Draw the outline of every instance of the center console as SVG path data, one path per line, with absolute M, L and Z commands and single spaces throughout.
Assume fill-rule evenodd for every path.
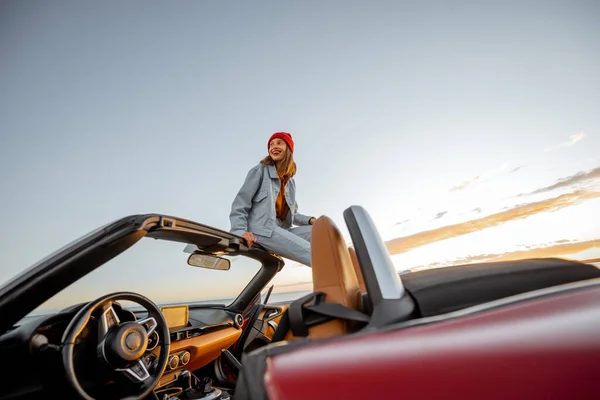
M 212 381 L 208 378 L 198 379 L 194 374 L 184 369 L 175 383 L 166 388 L 157 390 L 156 393 L 157 397 L 161 400 L 231 400 L 231 395 L 223 390 L 212 386 Z
M 224 389 L 213 387 L 211 379 L 207 377 L 200 379 L 189 370 L 188 365 L 193 357 L 199 357 L 198 352 L 200 348 L 204 356 L 212 340 L 208 339 L 206 344 L 199 343 L 202 339 L 213 332 L 217 332 L 231 327 L 229 323 L 199 327 L 193 327 L 189 325 L 189 307 L 186 305 L 162 306 L 161 311 L 164 316 L 170 331 L 171 350 L 169 355 L 168 362 L 163 375 L 157 385 L 154 392 L 157 398 L 161 400 L 231 400 L 231 395 Z M 235 329 L 240 327 L 234 324 Z

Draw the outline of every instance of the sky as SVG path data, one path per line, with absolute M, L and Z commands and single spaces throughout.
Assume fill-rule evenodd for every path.
M 289 131 L 295 139 L 299 212 L 331 217 L 349 240 L 342 213 L 349 205 L 362 205 L 370 213 L 398 270 L 439 267 L 464 262 L 521 258 L 540 255 L 591 259 L 600 257 L 600 151 L 600 24 L 600 3 L 593 1 L 415 2 L 411 1 L 193 2 L 86 2 L 4 1 L 0 6 L 0 214 L 5 227 L 0 242 L 0 283 L 62 246 L 105 223 L 130 214 L 153 212 L 174 215 L 229 230 L 229 208 L 248 170 L 266 155 L 267 138 L 275 131 Z M 146 272 L 132 287 L 159 293 L 155 280 L 169 263 L 186 264 L 182 251 L 152 242 L 114 261 L 114 274 L 121 266 Z M 276 281 L 280 288 L 311 283 L 310 269 L 292 264 Z M 112 289 L 110 272 L 73 287 L 73 293 L 82 293 L 97 284 Z M 247 282 L 248 272 L 226 278 L 230 288 Z M 208 274 L 183 265 L 181 274 Z M 164 283 L 159 288 L 181 286 L 183 282 Z M 182 291 L 194 296 L 197 286 Z

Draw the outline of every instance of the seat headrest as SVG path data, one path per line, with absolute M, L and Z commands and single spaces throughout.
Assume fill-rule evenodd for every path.
M 314 291 L 326 293 L 326 302 L 339 304 L 354 309 L 360 309 L 360 293 L 358 281 L 346 242 L 334 222 L 329 217 L 323 216 L 314 223 L 311 242 L 312 254 L 312 270 Z
M 311 261 L 314 292 L 321 292 L 325 294 L 325 303 L 336 303 L 355 310 L 362 310 L 362 299 L 357 278 L 346 242 L 334 222 L 324 215 L 316 220 L 313 226 L 311 238 Z M 342 335 L 348 333 L 353 328 L 354 322 L 339 319 L 335 319 L 325 323 L 309 327 L 309 339 L 320 339 Z M 285 337 L 288 341 L 297 339 L 290 330 Z

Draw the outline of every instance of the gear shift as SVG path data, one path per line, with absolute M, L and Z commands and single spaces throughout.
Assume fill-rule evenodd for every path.
M 192 382 L 192 375 L 189 371 L 184 369 L 181 373 L 180 378 L 180 379 L 186 383 L 185 389 L 184 390 L 190 389 L 193 387 Z
M 179 397 L 177 398 L 190 400 L 195 399 L 211 400 L 222 399 L 222 391 L 212 387 L 212 381 L 210 378 L 206 377 L 199 379 L 187 370 L 183 370 L 180 376 L 181 381 L 185 383 L 185 388 Z

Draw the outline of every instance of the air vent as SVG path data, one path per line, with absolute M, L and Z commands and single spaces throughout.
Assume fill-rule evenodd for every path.
M 240 328 L 241 328 L 244 322 L 243 316 L 240 314 L 236 314 L 234 318 L 234 326 L 239 329 Z
M 191 359 L 191 353 L 187 350 L 181 353 L 180 353 L 179 357 L 180 365 L 183 366 L 187 365 Z
M 181 340 L 186 339 L 186 333 L 185 331 L 181 331 L 179 332 L 174 332 L 170 334 L 171 342 L 175 342 Z

